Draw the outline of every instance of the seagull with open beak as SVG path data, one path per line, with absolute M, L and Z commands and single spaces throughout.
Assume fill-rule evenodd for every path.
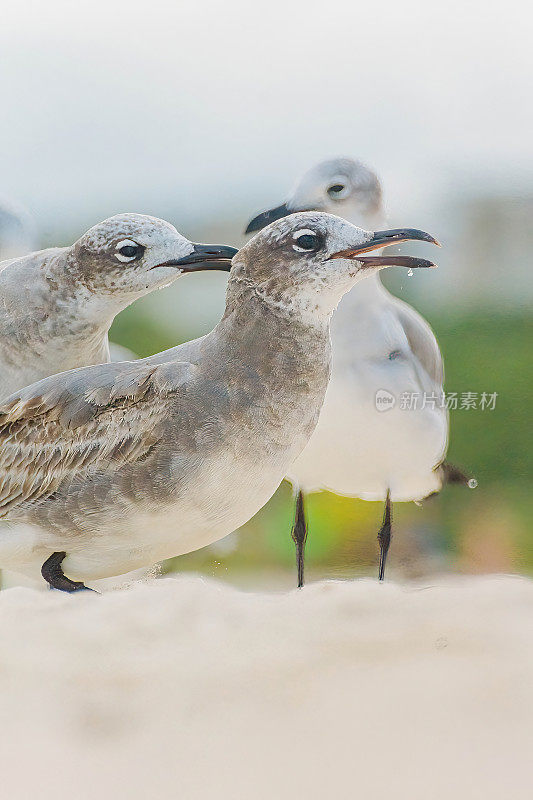
M 304 494 L 326 489 L 338 494 L 385 502 L 384 518 L 378 536 L 380 551 L 379 578 L 383 580 L 391 536 L 392 501 L 418 501 L 439 490 L 444 482 L 467 482 L 461 471 L 443 462 L 448 440 L 448 413 L 442 406 L 443 366 L 438 344 L 428 324 L 414 309 L 389 293 L 379 279 L 379 268 L 396 264 L 412 268 L 425 265 L 417 259 L 390 254 L 366 256 L 360 248 L 357 257 L 364 266 L 365 280 L 358 282 L 342 299 L 332 321 L 332 375 L 318 425 L 307 446 L 291 468 L 290 478 L 296 491 L 296 515 L 292 533 L 296 546 L 299 587 L 304 583 L 304 551 L 307 534 Z M 383 227 L 385 217 L 380 183 L 375 173 L 361 162 L 339 157 L 319 164 L 304 175 L 283 204 L 256 216 L 245 231 L 252 234 L 275 220 L 305 209 L 315 209 L 335 214 L 363 227 Z M 369 242 L 366 252 L 412 238 L 437 244 L 436 239 L 406 229 L 377 232 Z M 422 407 L 422 397 L 433 397 L 433 401 Z

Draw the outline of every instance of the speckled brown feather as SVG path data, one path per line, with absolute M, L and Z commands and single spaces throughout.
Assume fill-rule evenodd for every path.
M 122 465 L 142 458 L 160 437 L 158 427 L 166 413 L 165 403 L 171 394 L 177 392 L 190 371 L 190 365 L 148 364 L 141 362 L 124 368 L 124 364 L 108 364 L 93 368 L 91 377 L 99 384 L 97 389 L 84 389 L 85 370 L 77 370 L 44 380 L 24 390 L 0 406 L 0 517 L 6 516 L 13 507 L 48 497 L 62 485 L 74 479 L 82 471 L 84 475 L 102 468 L 118 469 Z

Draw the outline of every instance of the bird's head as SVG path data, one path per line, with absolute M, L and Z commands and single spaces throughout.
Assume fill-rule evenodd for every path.
M 239 252 L 233 261 L 231 282 L 247 283 L 263 298 L 291 311 L 309 314 L 317 319 L 329 317 L 342 297 L 353 285 L 366 276 L 387 266 L 400 266 L 412 269 L 436 266 L 432 262 L 422 259 L 394 254 L 373 256 L 368 253 L 396 243 L 412 240 L 438 244 L 431 235 L 416 229 L 397 229 L 371 232 L 357 227 L 337 216 L 319 212 L 299 212 L 273 222 L 254 236 Z
M 349 158 L 337 158 L 322 162 L 306 172 L 296 184 L 283 204 L 259 214 L 251 220 L 246 229 L 246 233 L 254 233 L 274 221 L 294 212 L 309 210 L 322 211 L 340 216 L 356 224 L 368 227 L 378 224 L 383 215 L 381 186 L 377 175 L 363 163 Z
M 202 270 L 217 270 L 230 271 L 232 256 L 237 252 L 235 248 L 222 245 L 194 244 L 181 235 L 170 223 L 150 216 L 130 213 L 113 216 L 92 227 L 71 247 L 67 259 L 68 270 L 73 280 L 79 281 L 87 287 L 91 293 L 98 295 L 134 298 L 169 284 L 182 274 Z

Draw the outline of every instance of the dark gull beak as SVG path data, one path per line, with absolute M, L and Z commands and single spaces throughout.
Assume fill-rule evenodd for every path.
M 213 270 L 230 271 L 231 267 L 231 260 L 238 250 L 232 247 L 223 245 L 216 245 L 194 244 L 193 251 L 188 255 L 176 260 L 171 260 L 156 266 L 171 266 L 179 268 L 184 272 L 192 272 L 204 270 Z
M 245 234 L 257 232 L 271 223 L 292 213 L 293 213 L 285 203 L 277 207 L 263 212 L 259 214 L 250 221 L 245 231 Z
M 357 260 L 367 267 L 377 267 L 402 266 L 410 269 L 419 268 L 431 268 L 437 266 L 432 262 L 424 259 L 394 254 L 378 256 L 363 256 L 364 253 L 402 242 L 407 241 L 424 241 L 440 246 L 439 242 L 432 235 L 417 229 L 404 228 L 379 231 L 375 231 L 371 239 L 352 248 L 347 248 L 332 255 L 329 259 L 340 258 Z

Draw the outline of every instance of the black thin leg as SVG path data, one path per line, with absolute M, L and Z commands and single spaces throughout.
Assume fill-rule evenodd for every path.
M 378 534 L 378 540 L 380 547 L 379 580 L 383 582 L 384 578 L 385 566 L 390 543 L 392 537 L 391 533 L 392 517 L 392 505 L 390 497 L 390 490 L 387 490 L 384 513 L 383 518 L 382 525 Z
M 298 578 L 298 589 L 304 586 L 304 564 L 305 546 L 307 538 L 307 531 L 303 495 L 301 489 L 297 494 L 295 517 L 294 523 L 291 534 L 296 547 L 296 558 Z
M 50 588 L 70 593 L 81 591 L 93 591 L 84 585 L 84 583 L 71 580 L 64 573 L 61 566 L 62 562 L 66 556 L 66 551 L 53 553 L 44 563 L 41 569 L 41 573 L 43 577 L 48 583 Z

